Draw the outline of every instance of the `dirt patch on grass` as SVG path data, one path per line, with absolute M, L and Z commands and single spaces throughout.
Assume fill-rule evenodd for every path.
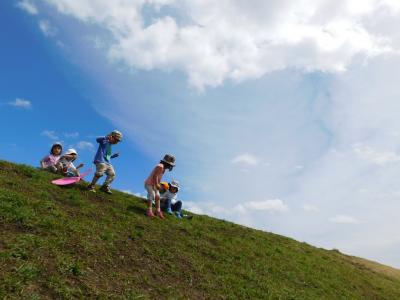
M 400 281 L 400 270 L 392 267 L 380 264 L 379 263 L 360 258 L 351 256 L 346 256 L 348 260 L 352 262 L 354 264 L 370 270 L 377 273 L 383 274 L 385 275 L 393 278 Z

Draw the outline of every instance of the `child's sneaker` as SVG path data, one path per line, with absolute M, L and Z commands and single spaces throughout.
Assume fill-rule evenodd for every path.
M 175 211 L 175 216 L 180 219 L 182 219 L 182 217 L 181 213 L 177 211 L 176 213 Z
M 162 212 L 163 211 L 157 211 L 156 214 L 159 218 L 164 219 L 165 218 Z
M 108 194 L 112 194 L 112 192 L 109 186 L 107 186 L 103 185 L 100 189 L 102 191 Z
M 182 217 L 187 219 L 190 220 L 194 217 L 191 215 L 183 214 Z
M 150 218 L 154 218 L 155 216 L 152 210 L 150 209 L 148 209 L 146 215 Z
M 173 214 L 172 209 L 171 208 L 167 208 L 167 213 L 171 215 Z
M 89 184 L 86 189 L 87 189 L 87 191 L 95 193 L 96 191 L 95 186 L 91 184 Z

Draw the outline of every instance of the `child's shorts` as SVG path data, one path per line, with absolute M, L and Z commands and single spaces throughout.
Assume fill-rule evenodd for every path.
M 111 164 L 101 163 L 96 163 L 96 171 L 95 175 L 99 177 L 101 177 L 105 174 L 113 178 L 115 177 L 115 171 L 112 165 Z
M 154 187 L 155 186 L 145 184 L 145 188 L 147 192 L 147 199 L 153 202 L 155 201 L 156 197 L 156 196 L 160 197 L 159 191 Z

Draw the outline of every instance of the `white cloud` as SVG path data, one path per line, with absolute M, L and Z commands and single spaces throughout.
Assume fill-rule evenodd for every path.
M 14 101 L 7 103 L 12 106 L 25 109 L 28 109 L 32 108 L 32 104 L 29 100 L 18 98 L 16 98 L 15 101 Z
M 104 40 L 100 39 L 102 38 L 98 36 L 94 36 L 96 37 L 89 38 L 89 42 L 92 43 L 93 47 L 96 49 L 102 49 L 106 48 L 106 44 Z
M 355 218 L 351 216 L 345 215 L 337 215 L 331 218 L 330 219 L 331 222 L 339 224 L 359 224 L 359 221 Z
M 77 148 L 81 150 L 93 150 L 94 148 L 94 144 L 90 142 L 84 141 L 79 141 L 77 144 Z
M 133 195 L 140 198 L 146 198 L 146 196 L 144 192 L 142 193 L 136 193 L 131 190 L 127 189 L 128 190 L 120 190 L 123 192 L 128 194 Z
M 314 212 L 318 212 L 319 210 L 319 208 L 317 206 L 308 204 L 304 204 L 303 207 L 303 208 L 305 211 Z
M 378 152 L 376 151 L 372 148 L 368 146 L 361 143 L 355 143 L 352 148 L 356 155 L 363 159 L 375 164 L 380 165 L 384 165 L 390 163 L 396 163 L 400 161 L 400 156 L 396 153 L 388 151 Z
M 185 205 L 184 209 L 197 214 L 204 214 L 204 212 L 203 210 L 198 203 L 191 201 L 185 201 L 184 204 Z
M 238 163 L 245 164 L 253 166 L 257 165 L 259 162 L 259 160 L 253 155 L 246 153 L 242 154 L 241 154 L 235 157 L 231 160 L 231 163 L 236 164 Z
M 280 199 L 267 199 L 269 200 L 257 201 L 250 201 L 237 204 L 234 207 L 222 206 L 214 202 L 206 201 L 197 202 L 189 201 L 183 201 L 184 209 L 195 213 L 202 214 L 208 214 L 212 216 L 220 217 L 224 218 L 228 217 L 232 217 L 234 215 L 248 215 L 255 212 L 267 212 L 274 213 L 278 212 L 280 213 L 288 211 L 289 207 Z
M 67 138 L 77 138 L 79 137 L 79 133 L 77 132 L 72 132 L 68 133 L 64 133 L 64 136 Z
M 121 190 L 123 192 L 131 195 L 135 195 L 134 194 L 131 190 Z
M 15 148 L 18 146 L 16 143 L 0 143 L 0 146 L 4 147 L 8 147 Z
M 359 2 L 349 1 L 352 5 L 331 0 L 317 2 L 309 0 L 269 2 L 261 0 L 246 2 L 222 0 L 216 3 L 209 1 L 126 1 L 82 0 L 78 2 L 66 0 L 44 0 L 63 14 L 76 18 L 90 25 L 95 24 L 113 35 L 113 41 L 108 46 L 108 55 L 111 60 L 118 61 L 135 69 L 150 70 L 156 69 L 167 70 L 179 70 L 187 74 L 191 85 L 201 89 L 207 86 L 217 86 L 228 80 L 240 81 L 248 79 L 259 78 L 267 73 L 288 68 L 295 68 L 307 71 L 343 72 L 356 56 L 370 57 L 391 51 L 393 46 L 384 34 L 375 34 L 364 22 L 381 11 L 389 11 L 395 16 L 398 12 L 398 5 L 391 1 L 370 0 L 361 6 Z M 180 18 L 160 13 L 163 6 L 176 11 Z M 157 16 L 150 18 L 142 15 L 142 9 L 145 4 L 149 12 L 154 12 Z
M 54 37 L 57 33 L 57 29 L 52 25 L 51 24 L 48 20 L 40 20 L 39 23 L 39 27 L 43 34 L 48 37 Z
M 17 7 L 18 7 L 23 10 L 32 15 L 37 15 L 39 12 L 37 8 L 31 1 L 27 0 L 22 0 L 17 3 Z
M 58 140 L 59 138 L 55 131 L 49 130 L 45 130 L 40 134 L 47 137 L 50 139 L 54 140 Z
M 80 19 L 74 24 L 90 35 L 92 29 L 103 43 L 97 53 L 89 43 L 76 43 L 75 48 L 90 47 L 90 51 L 74 52 L 76 62 L 94 78 L 109 97 L 95 100 L 94 107 L 125 133 L 149 157 L 158 158 L 160 154 L 172 149 L 178 160 L 178 167 L 174 171 L 192 187 L 193 202 L 183 202 L 195 212 L 213 214 L 250 226 L 283 234 L 326 248 L 338 248 L 352 254 L 372 258 L 378 257 L 384 262 L 400 266 L 400 257 L 397 251 L 400 239 L 396 233 L 400 220 L 396 214 L 400 209 L 398 180 L 400 173 L 397 162 L 400 149 L 398 113 L 400 109 L 398 82 L 400 66 L 399 4 L 382 1 L 299 1 L 261 1 L 243 2 L 219 1 L 210 6 L 208 1 L 179 2 L 182 6 L 169 18 L 159 13 L 146 19 L 141 14 L 141 2 L 97 1 L 48 1 L 61 13 Z M 313 208 L 288 209 L 285 214 L 269 214 L 268 218 L 258 217 L 266 211 L 245 209 L 244 199 L 265 199 L 265 194 L 285 199 L 284 205 L 291 208 L 311 200 L 320 213 L 309 215 Z M 239 153 L 257 153 L 257 169 L 245 160 L 236 164 L 226 164 Z M 196 94 L 183 84 L 176 70 L 186 73 L 191 85 L 196 87 L 219 86 Z M 363 226 L 337 226 L 335 222 L 358 222 L 363 219 Z M 241 81 L 251 78 L 260 78 L 246 83 L 221 85 L 226 80 Z M 117 67 L 99 59 L 99 54 L 119 62 Z M 154 107 L 163 107 L 165 112 L 153 120 Z M 168 72 L 124 72 L 130 68 L 137 70 L 164 70 Z M 357 212 L 357 218 L 342 215 L 342 211 Z M 174 11 L 176 2 L 171 1 L 167 11 Z M 292 171 L 300 162 L 304 168 L 299 172 Z M 371 241 L 367 248 L 361 241 Z M 262 163 L 271 162 L 268 167 Z
M 234 209 L 239 212 L 244 213 L 250 211 L 260 211 L 279 212 L 283 212 L 288 211 L 288 206 L 280 199 L 267 199 L 269 200 L 257 201 L 252 201 L 246 202 L 236 205 Z

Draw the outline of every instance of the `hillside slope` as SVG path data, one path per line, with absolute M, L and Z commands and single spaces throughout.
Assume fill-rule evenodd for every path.
M 0 161 L 0 299 L 61 299 L 84 298 L 111 299 L 400 299 L 400 276 L 398 270 L 360 259 L 344 255 L 336 251 L 327 251 L 277 235 L 251 229 L 228 222 L 205 216 L 196 216 L 191 220 L 178 220 L 171 216 L 164 220 L 145 218 L 145 204 L 142 200 L 117 191 L 111 196 L 100 193 L 92 194 L 85 191 L 83 183 L 69 188 L 60 188 L 49 183 L 54 175 L 26 166 Z

